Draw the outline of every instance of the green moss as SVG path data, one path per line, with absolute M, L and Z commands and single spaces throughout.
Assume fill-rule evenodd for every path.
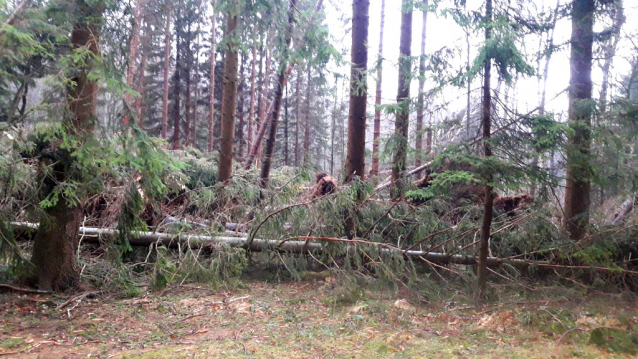
M 638 354 L 638 333 L 633 333 L 622 329 L 602 328 L 598 328 L 591 331 L 590 334 L 589 343 L 608 350 L 614 352 L 632 354 Z

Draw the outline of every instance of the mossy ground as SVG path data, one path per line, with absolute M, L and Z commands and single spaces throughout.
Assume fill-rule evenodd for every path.
M 343 299 L 332 277 L 296 282 L 270 283 L 260 280 L 247 281 L 237 289 L 211 289 L 193 286 L 175 286 L 165 291 L 128 299 L 103 296 L 76 301 L 61 309 L 55 307 L 69 298 L 13 294 L 0 296 L 0 357 L 20 357 L 183 358 L 253 357 L 264 358 L 512 358 L 617 358 L 632 357 L 631 350 L 638 331 L 638 305 L 631 295 L 574 292 L 557 288 L 525 298 L 514 292 L 508 293 L 509 299 L 478 309 L 458 299 L 420 302 L 410 295 L 380 290 L 357 290 L 356 298 Z M 614 329 L 601 331 L 601 327 Z

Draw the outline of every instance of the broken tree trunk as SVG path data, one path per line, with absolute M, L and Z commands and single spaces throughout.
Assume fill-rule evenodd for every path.
M 613 215 L 609 222 L 612 225 L 617 225 L 623 223 L 628 214 L 634 209 L 634 203 L 638 198 L 638 194 L 634 194 L 628 198 L 623 202 L 619 208 Z

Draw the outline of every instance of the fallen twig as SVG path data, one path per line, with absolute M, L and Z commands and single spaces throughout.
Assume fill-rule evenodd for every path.
M 52 292 L 50 291 L 40 290 L 28 288 L 17 287 L 6 284 L 0 284 L 0 289 L 5 289 L 11 291 L 30 294 L 51 294 Z

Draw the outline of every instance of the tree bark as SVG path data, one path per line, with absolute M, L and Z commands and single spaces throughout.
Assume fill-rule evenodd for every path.
M 210 63 L 209 97 L 208 139 L 208 152 L 212 152 L 214 147 L 214 130 L 215 126 L 214 113 L 214 105 L 215 83 L 215 69 L 216 47 L 216 10 L 217 9 L 213 8 L 211 31 Z M 217 3 L 213 2 L 213 7 L 215 7 Z
M 224 77 L 222 99 L 221 130 L 221 134 L 218 175 L 218 181 L 224 182 L 231 178 L 232 174 L 233 147 L 235 127 L 235 122 L 237 98 L 238 55 L 238 46 L 231 38 L 237 36 L 236 30 L 238 26 L 238 5 L 236 1 L 232 3 L 236 7 L 227 13 L 227 23 L 225 36 L 230 38 L 226 45 L 226 51 L 224 71 Z
M 286 70 L 288 66 L 288 60 L 294 22 L 294 16 L 297 0 L 290 0 L 290 5 L 288 13 L 288 28 L 285 37 L 285 46 L 281 65 L 279 68 L 278 80 L 276 84 L 276 88 L 274 100 L 274 108 L 270 117 L 269 136 L 267 140 L 264 154 L 262 164 L 260 177 L 261 181 L 261 185 L 264 189 L 268 187 L 270 169 L 272 164 L 277 132 L 277 126 L 281 108 L 281 104 L 284 88 L 286 85 Z
M 181 68 L 181 63 L 180 59 L 181 53 L 180 43 L 181 37 L 181 30 L 176 20 L 175 31 L 176 29 L 176 57 L 175 70 L 173 78 L 173 118 L 173 128 L 172 149 L 174 150 L 178 149 L 179 145 L 180 114 L 180 96 L 181 88 L 180 90 L 181 82 L 180 74 Z M 178 8 L 176 19 L 180 19 L 181 10 Z
M 289 125 L 288 110 L 288 98 L 289 100 L 288 91 L 288 84 L 287 82 L 285 88 L 284 111 L 284 165 L 287 166 L 289 165 L 289 128 L 288 123 Z
M 466 67 L 466 71 L 468 74 L 467 82 L 466 105 L 466 138 L 469 140 L 471 136 L 470 132 L 471 112 L 471 79 L 469 75 L 470 69 L 471 56 L 471 52 L 470 37 L 469 30 L 467 30 L 466 37 L 467 58 Z
M 294 158 L 295 163 L 295 167 L 299 167 L 300 163 L 300 144 L 299 139 L 300 135 L 301 113 L 301 83 L 302 79 L 301 74 L 301 70 L 299 70 L 297 75 L 296 88 L 296 110 L 295 133 L 295 160 Z
M 331 134 L 331 142 L 330 165 L 330 174 L 333 175 L 334 173 L 334 162 L 335 144 L 337 112 L 338 93 L 339 87 L 339 78 L 335 76 L 335 94 L 332 113 Z
M 170 32 L 171 14 L 172 12 L 169 4 L 166 22 L 164 37 L 164 52 L 163 91 L 162 114 L 162 120 L 161 137 L 165 139 L 167 138 L 168 124 L 168 105 L 169 83 L 170 61 L 170 53 L 171 49 L 170 46 L 171 36 Z
M 581 240 L 587 232 L 589 223 L 590 188 L 590 179 L 591 175 L 590 162 L 592 98 L 592 84 L 591 75 L 592 63 L 593 29 L 595 5 L 595 0 L 581 0 L 573 3 L 572 12 L 571 56 L 570 60 L 571 74 L 569 97 L 569 118 L 573 132 L 569 137 L 569 144 L 567 150 L 567 167 L 563 227 L 573 240 Z
M 199 64 L 199 48 L 200 50 L 199 37 L 200 29 L 198 24 L 197 36 L 198 36 L 196 48 L 195 65 L 194 87 L 193 91 L 192 114 L 192 120 L 191 141 L 193 147 L 197 148 L 198 122 L 198 112 L 199 90 L 200 75 Z
M 349 182 L 356 176 L 363 178 L 365 174 L 365 138 L 366 116 L 367 86 L 367 71 L 368 53 L 367 49 L 369 16 L 369 0 L 353 0 L 352 38 L 351 51 L 351 64 L 349 113 L 348 118 L 348 134 L 347 151 L 344 182 Z
M 255 42 L 254 40 L 251 49 L 252 58 L 251 71 L 251 76 L 250 99 L 250 104 L 248 122 L 247 137 L 247 157 L 253 142 L 253 125 L 255 113 L 255 89 L 256 67 L 256 55 L 257 57 Z
M 31 262 L 35 265 L 35 275 L 38 287 L 45 290 L 64 290 L 79 285 L 80 274 L 77 262 L 78 236 L 83 210 L 80 206 L 74 206 L 60 194 L 57 204 L 46 209 L 42 224 L 36 232 Z M 91 57 L 79 64 L 79 68 L 66 90 L 69 115 L 66 120 L 72 132 L 81 142 L 91 136 L 95 122 L 98 84 L 97 79 L 88 76 L 94 66 L 94 59 Z M 73 28 L 71 34 L 71 46 L 72 50 L 87 51 L 98 58 L 99 54 L 99 34 L 104 8 L 104 2 L 88 3 L 82 0 L 77 0 Z M 43 171 L 44 175 L 42 189 L 50 193 L 61 182 L 73 179 L 74 158 L 69 150 L 57 148 L 59 156 L 53 163 L 49 163 L 51 171 Z M 47 165 L 41 161 L 40 166 Z
M 392 180 L 396 188 L 394 192 L 395 199 L 400 197 L 404 191 L 405 170 L 406 168 L 408 136 L 411 68 L 412 12 L 412 3 L 408 0 L 403 0 L 402 11 L 400 46 L 399 73 L 399 79 L 397 101 L 399 108 L 397 112 L 395 126 L 395 148 L 392 165 Z
M 489 241 L 493 216 L 493 202 L 494 198 L 493 189 L 491 185 L 493 178 L 491 174 L 487 174 L 485 179 L 484 208 L 483 221 L 481 231 L 481 242 L 478 262 L 477 277 L 478 282 L 476 295 L 477 303 L 481 303 L 485 300 L 487 292 L 487 260 L 489 248 Z M 484 62 L 483 104 L 482 119 L 484 157 L 489 158 L 492 154 L 490 142 L 491 132 L 491 104 L 492 106 L 490 82 L 491 72 L 491 57 L 487 56 Z M 485 35 L 486 43 L 491 40 L 492 12 L 492 0 L 486 0 L 485 29 Z
M 243 160 L 244 132 L 244 98 L 244 89 L 246 54 L 242 51 L 240 71 L 239 73 L 238 96 L 238 110 L 237 108 L 239 122 L 236 131 L 236 140 L 238 147 L 236 152 L 238 160 L 241 163 Z
M 376 85 L 375 108 L 373 140 L 373 149 L 371 169 L 371 175 L 376 176 L 379 171 L 379 149 L 381 117 L 381 110 L 379 107 L 381 104 L 382 89 L 383 57 L 383 38 L 385 18 L 385 0 L 382 0 L 381 11 L 381 17 L 379 39 L 379 46 L 377 64 L 377 81 Z
M 193 61 L 191 46 L 192 34 L 190 20 L 188 20 L 189 22 L 186 33 L 185 60 L 184 72 L 186 89 L 185 90 L 185 128 L 184 135 L 185 147 L 190 146 L 191 138 L 191 111 L 192 107 L 191 96 L 191 68 Z
M 424 106 L 424 99 L 425 69 L 425 55 L 426 33 L 427 17 L 428 11 L 423 10 L 421 46 L 421 53 L 419 65 L 419 88 L 417 110 L 416 133 L 416 142 L 415 147 L 416 151 L 415 160 L 415 167 L 419 167 L 421 164 L 423 145 L 423 128 Z M 427 149 L 426 154 L 429 155 L 431 148 L 431 140 L 432 132 L 430 127 L 428 127 L 427 132 Z M 422 1 L 426 7 L 428 4 L 427 0 Z
M 309 64 L 307 67 L 307 76 L 306 99 L 306 109 L 304 127 L 303 155 L 303 166 L 309 166 L 310 146 L 310 115 L 311 109 L 310 105 L 311 101 L 311 68 Z
M 129 46 L 128 66 L 126 82 L 129 88 L 134 88 L 134 81 L 138 47 L 141 22 L 140 9 L 141 11 L 141 0 L 136 0 L 135 6 L 133 10 L 133 15 L 134 23 L 132 29 L 131 38 Z M 129 116 L 129 110 L 134 105 L 131 101 L 131 94 L 127 91 L 124 95 L 125 104 L 130 108 L 125 109 L 125 113 L 123 119 L 124 126 L 128 126 L 130 121 Z

